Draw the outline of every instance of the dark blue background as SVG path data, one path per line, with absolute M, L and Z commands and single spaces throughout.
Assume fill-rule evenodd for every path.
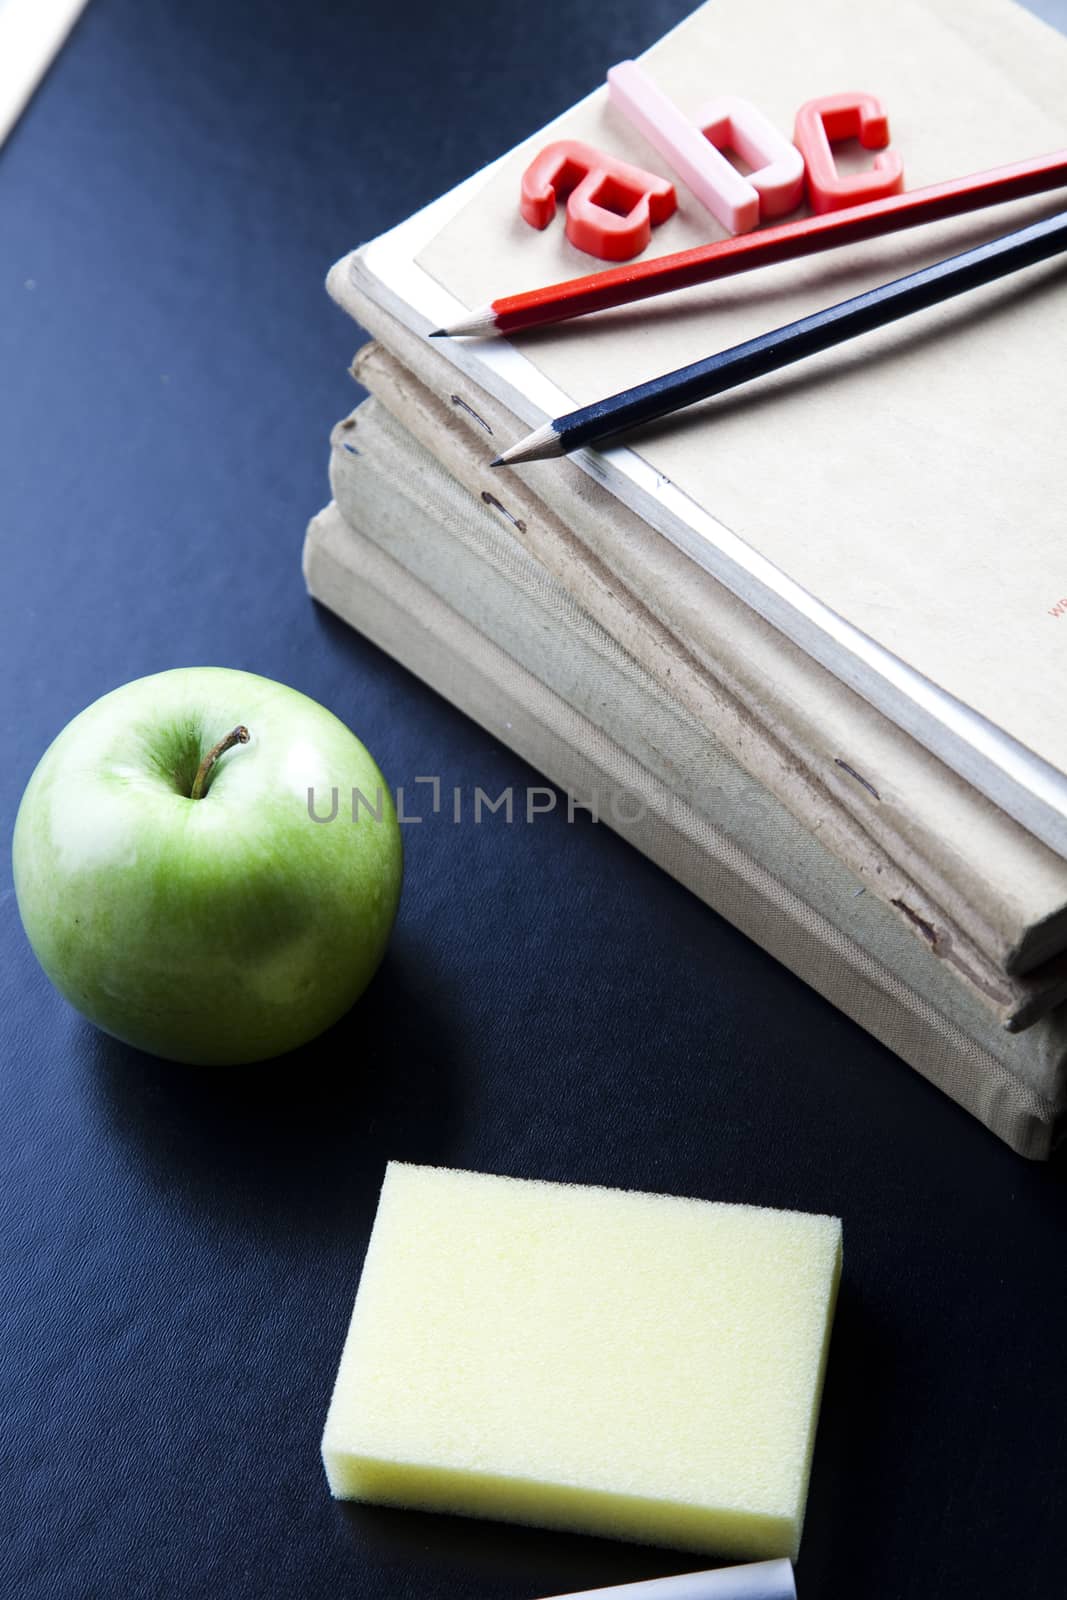
M 345 1022 L 297 1059 L 238 1073 L 191 1072 L 139 1056 L 86 1027 L 48 988 L 23 940 L 11 889 L 8 840 L 20 792 L 44 746 L 85 703 L 129 678 L 174 665 L 213 661 L 292 682 L 352 723 L 395 785 L 427 772 L 492 791 L 538 778 L 413 678 L 306 600 L 298 563 L 305 521 L 326 499 L 327 429 L 354 401 L 345 369 L 358 335 L 321 289 L 330 261 L 407 214 L 570 102 L 685 13 L 686 0 L 415 6 L 237 0 L 96 0 L 0 158 L 0 530 L 3 536 L 0 986 L 3 1433 L 0 1592 L 27 1600 L 127 1595 L 269 1600 L 509 1600 L 693 1567 L 693 1558 L 575 1537 L 331 1503 L 318 1459 L 319 1436 L 385 1160 L 394 1157 L 832 1211 L 845 1218 L 846 1264 L 799 1576 L 803 1600 L 1063 1593 L 1067 1268 L 1065 1163 L 1030 1167 L 605 829 L 548 816 L 533 826 L 456 828 L 443 817 L 407 830 L 408 880 L 393 948 L 371 991 Z

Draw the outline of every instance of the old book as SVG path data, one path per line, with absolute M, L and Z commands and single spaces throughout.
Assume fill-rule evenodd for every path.
M 365 519 L 375 530 L 374 540 L 346 522 L 334 505 L 312 521 L 305 547 L 305 575 L 312 594 L 387 650 L 531 762 L 583 806 L 594 805 L 601 818 L 920 1071 L 1023 1155 L 1044 1157 L 1055 1142 L 1064 1103 L 1067 1025 L 1059 1012 L 1019 1036 L 1006 1034 L 878 902 L 748 774 L 542 571 L 516 542 L 506 554 L 490 513 L 471 501 L 470 514 L 490 524 L 463 541 L 397 493 L 395 483 L 363 458 Z M 442 567 L 477 609 L 476 627 L 385 551 L 393 539 L 441 550 Z M 510 651 L 533 653 L 560 686 L 553 690 Z M 648 766 L 628 749 L 636 728 L 653 726 L 658 737 L 640 747 Z M 565 648 L 536 655 L 536 640 L 549 634 Z M 496 584 L 486 582 L 486 551 L 495 555 Z M 622 743 L 600 725 L 611 709 Z M 509 639 L 506 651 L 489 636 L 488 627 Z M 568 690 L 592 715 L 572 705 L 559 689 Z
M 1067 726 L 1060 712 L 1064 644 L 1059 507 L 1064 489 L 1067 383 L 1054 330 L 1062 314 L 1054 261 L 927 312 L 644 433 L 632 448 L 579 452 L 577 464 L 1053 848 L 1067 855 Z M 880 12 L 827 0 L 785 9 L 770 0 L 711 0 L 645 54 L 644 66 L 684 111 L 694 112 L 713 86 L 751 97 L 786 130 L 798 106 L 829 84 L 872 85 L 886 103 L 911 187 L 1047 152 L 1067 138 L 1067 41 L 1005 0 L 912 0 L 889 28 Z M 729 279 L 639 309 L 625 308 L 521 342 L 444 340 L 444 356 L 531 424 L 746 338 L 1058 208 L 1048 196 Z M 602 87 L 495 165 L 350 259 L 347 269 L 362 288 L 421 334 L 507 291 L 571 276 L 584 265 L 556 225 L 538 234 L 519 220 L 515 195 L 523 167 L 548 140 L 572 135 L 657 170 L 655 154 L 619 115 Z M 681 184 L 679 213 L 654 233 L 652 251 L 676 249 L 714 232 L 707 215 Z M 535 483 L 556 468 L 526 468 Z
M 598 559 L 518 481 L 507 490 L 486 469 L 479 442 L 467 430 L 481 397 L 471 396 L 472 404 L 439 406 L 413 376 L 373 350 L 359 362 L 359 374 L 420 440 L 431 448 L 455 478 L 496 509 L 502 521 L 653 674 L 670 683 L 698 717 L 737 753 L 739 759 L 794 810 L 800 820 L 843 858 L 870 889 L 891 904 L 915 936 L 929 944 L 1009 1027 L 1024 1027 L 1062 998 L 1065 964 L 1061 957 L 1025 979 L 1008 980 L 918 883 L 871 840 L 823 783 L 813 780 L 810 753 L 796 744 L 784 747 L 760 710 L 787 680 L 775 652 L 745 705 L 660 623 L 607 565 L 616 549 L 633 550 L 638 538 L 615 516 L 608 515 Z M 719 653 L 728 642 L 747 674 L 759 663 L 764 634 L 774 643 L 779 636 L 709 579 L 716 591 L 699 613 Z M 397 474 L 411 474 L 402 442 L 393 446 Z M 669 583 L 663 589 L 668 607 L 678 600 Z M 798 693 L 798 704 L 813 706 L 817 697 Z M 1033 846 L 1033 841 L 1012 823 L 1012 833 Z M 861 725 L 870 717 L 869 707 L 859 706 Z M 335 480 L 335 493 L 344 500 L 345 486 Z M 833 775 L 843 777 L 835 762 L 828 764 Z M 726 615 L 714 602 L 728 602 Z
M 602 570 L 632 598 L 633 629 L 645 613 L 813 775 L 831 797 L 913 879 L 998 969 L 1025 973 L 1064 949 L 1067 938 L 1067 864 L 718 583 L 570 461 L 559 461 L 534 484 L 518 473 L 491 472 L 489 451 L 521 426 L 513 413 L 443 359 L 436 346 L 417 336 L 354 287 L 342 264 L 329 275 L 328 288 L 354 318 L 373 333 L 379 349 L 363 347 L 354 371 L 429 449 L 450 451 L 448 469 L 477 494 L 488 493 L 506 506 L 544 506 L 574 534 L 564 581 L 574 585 Z
M 367 530 L 364 504 L 367 475 L 361 468 L 369 463 L 381 479 L 392 484 L 398 505 L 413 496 L 442 528 L 462 526 L 469 517 L 470 498 L 457 481 L 391 417 L 371 401 L 335 429 L 330 471 L 331 486 L 342 513 Z M 1055 1006 L 1063 988 L 1053 973 L 1048 980 L 1010 980 L 986 967 L 975 950 L 965 946 L 956 929 L 943 940 L 939 948 L 919 940 L 952 975 L 956 982 L 966 984 L 993 1018 L 1017 1032 Z M 636 652 L 647 672 L 688 705 L 698 723 L 720 740 L 722 727 L 734 731 L 717 701 L 708 702 L 706 681 L 682 660 L 665 676 Z M 463 610 L 455 593 L 444 588 L 453 551 L 440 540 L 411 544 L 413 572 Z M 918 901 L 917 886 L 897 882 L 890 863 L 882 863 L 881 872 L 868 873 L 882 898 L 896 886 L 902 891 L 889 900 L 892 911 L 899 915 L 898 897 L 908 906 Z M 487 518 L 483 502 L 474 502 L 479 515 L 492 525 L 495 512 L 498 539 L 524 538 L 518 527 L 491 504 Z M 776 756 L 770 741 L 759 742 L 757 730 L 749 729 L 755 751 L 773 765 Z M 549 629 L 544 635 L 544 654 L 549 657 L 557 645 Z M 910 934 L 917 937 L 912 918 L 901 920 Z M 823 827 L 814 831 L 825 844 L 829 830 Z M 647 733 L 653 741 L 658 735 L 653 719 Z M 441 578 L 436 575 L 437 562 L 445 564 Z M 527 529 L 539 519 L 531 513 Z M 869 868 L 869 860 L 860 856 L 861 866 Z

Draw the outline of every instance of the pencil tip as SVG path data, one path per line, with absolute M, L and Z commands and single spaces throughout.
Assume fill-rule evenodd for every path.
M 555 457 L 564 453 L 564 446 L 554 424 L 550 421 L 504 452 L 492 465 L 513 465 L 529 461 Z
M 499 456 L 493 460 L 489 464 L 491 468 L 497 468 L 504 464 L 504 456 Z
M 480 336 L 496 332 L 496 315 L 491 305 L 469 315 L 431 334 L 430 337 L 456 337 L 474 335 Z

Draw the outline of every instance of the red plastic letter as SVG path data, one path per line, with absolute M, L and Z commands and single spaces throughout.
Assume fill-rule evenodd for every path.
M 566 235 L 575 247 L 605 260 L 622 261 L 639 254 L 649 243 L 651 227 L 667 219 L 677 207 L 673 183 L 580 142 L 567 140 L 554 143 L 542 150 L 523 174 L 520 203 L 521 216 L 532 226 L 542 230 L 554 217 L 558 198 L 567 197 Z
M 897 193 L 903 189 L 903 166 L 896 152 L 885 149 L 889 142 L 888 120 L 883 104 L 873 95 L 861 93 L 847 93 L 813 99 L 802 106 L 796 116 L 794 142 L 805 158 L 810 205 L 819 214 Z M 845 177 L 838 173 L 830 143 L 857 136 L 864 148 L 878 150 L 871 170 Z

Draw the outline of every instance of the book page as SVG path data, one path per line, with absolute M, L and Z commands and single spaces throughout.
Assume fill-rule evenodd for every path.
M 659 473 L 845 619 L 1059 769 L 1067 772 L 1067 721 L 1062 712 L 1067 654 L 1067 269 L 1054 259 L 682 413 L 626 441 Z M 1067 144 L 1067 40 L 1005 0 L 907 0 L 890 8 L 832 0 L 787 7 L 774 0 L 711 0 L 641 58 L 648 72 L 690 115 L 716 93 L 751 97 L 785 132 L 805 99 L 849 89 L 870 91 L 884 100 L 909 189 L 1041 154 Z M 578 406 L 709 354 L 1064 207 L 1063 192 L 896 234 L 520 337 L 522 353 Z M 421 266 L 472 310 L 498 296 L 594 270 L 599 264 L 566 243 L 561 215 L 541 233 L 518 216 L 518 181 L 532 155 L 554 137 L 578 137 L 662 174 L 666 164 L 616 112 L 602 89 L 520 147 L 418 257 Z M 652 234 L 652 256 L 724 235 L 676 178 L 680 210 Z M 554 470 L 548 461 L 521 469 L 530 476 Z

